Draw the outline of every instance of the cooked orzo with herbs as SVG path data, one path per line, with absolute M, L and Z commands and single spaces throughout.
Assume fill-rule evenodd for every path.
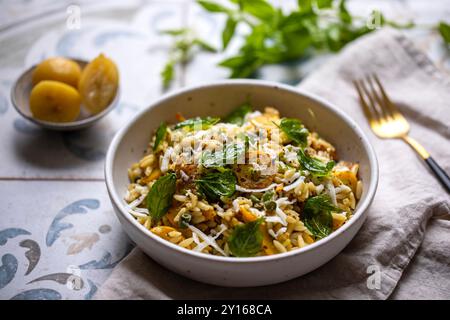
M 132 165 L 128 172 L 130 183 L 125 198 L 130 213 L 146 228 L 160 237 L 184 248 L 213 255 L 241 257 L 260 256 L 282 253 L 304 247 L 327 236 L 351 219 L 353 212 L 362 192 L 362 184 L 358 177 L 358 163 L 338 160 L 335 148 L 316 133 L 308 130 L 299 119 L 283 118 L 275 108 L 265 107 L 264 112 L 253 111 L 250 105 L 244 104 L 223 119 L 211 117 L 184 119 L 181 114 L 176 115 L 178 123 L 171 125 L 162 123 L 153 136 L 143 158 Z

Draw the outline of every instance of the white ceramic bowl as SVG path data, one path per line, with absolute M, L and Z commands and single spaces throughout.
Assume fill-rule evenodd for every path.
M 154 260 L 172 270 L 185 276 L 202 282 L 224 286 L 258 286 L 278 283 L 295 278 L 311 271 L 326 263 L 341 251 L 357 233 L 366 218 L 366 211 L 375 194 L 378 178 L 378 167 L 375 154 L 368 140 L 356 123 L 336 107 L 318 97 L 299 90 L 293 87 L 270 82 L 254 80 L 229 80 L 180 90 L 163 97 L 141 112 L 117 133 L 110 146 L 106 157 L 105 172 L 107 189 L 116 213 L 124 229 L 135 243 Z M 176 113 L 180 112 L 187 118 L 198 116 L 222 116 L 249 99 L 256 110 L 265 106 L 274 106 L 279 110 L 282 116 L 299 118 L 310 128 L 335 145 L 340 158 L 360 162 L 360 176 L 363 182 L 363 193 L 352 218 L 342 227 L 327 237 L 303 248 L 285 253 L 270 256 L 243 258 L 213 256 L 184 249 L 158 237 L 143 227 L 127 212 L 123 198 L 126 192 L 128 183 L 127 168 L 141 158 L 152 134 L 161 121 L 174 122 Z

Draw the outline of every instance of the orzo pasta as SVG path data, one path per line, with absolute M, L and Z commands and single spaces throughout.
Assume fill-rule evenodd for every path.
M 172 125 L 162 123 L 152 138 L 142 159 L 130 167 L 128 171 L 130 182 L 125 198 L 131 214 L 146 228 L 163 239 L 184 248 L 209 254 L 240 257 L 270 255 L 289 251 L 306 246 L 326 236 L 343 225 L 351 218 L 362 191 L 362 184 L 358 177 L 358 163 L 337 160 L 335 147 L 315 133 L 308 131 L 298 119 L 282 118 L 274 107 L 266 107 L 263 112 L 255 111 L 247 104 L 238 108 L 223 120 L 211 117 L 186 119 L 177 113 L 178 124 Z

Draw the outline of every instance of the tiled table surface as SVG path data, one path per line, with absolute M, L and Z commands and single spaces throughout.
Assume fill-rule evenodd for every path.
M 188 1 L 112 1 L 100 4 L 92 1 L 81 1 L 81 30 L 67 30 L 66 23 L 68 1 L 28 1 L 0 2 L 0 235 L 0 299 L 89 299 L 115 266 L 133 246 L 122 230 L 112 210 L 103 181 L 103 160 L 110 140 L 119 127 L 140 109 L 162 94 L 159 73 L 165 61 L 169 41 L 157 31 L 193 23 L 201 36 L 218 45 L 222 20 L 205 14 L 198 6 Z M 9 98 L 10 87 L 17 76 L 26 68 L 46 57 L 58 55 L 90 59 L 103 51 L 118 63 L 121 74 L 122 97 L 118 107 L 94 127 L 81 132 L 63 133 L 44 131 L 21 118 L 12 107 Z M 446 1 L 382 1 L 372 2 L 355 0 L 350 2 L 350 8 L 360 12 L 368 12 L 374 8 L 380 8 L 391 16 L 411 17 L 422 23 L 432 23 L 450 17 L 450 7 Z M 173 88 L 227 77 L 226 71 L 214 66 L 222 56 L 201 54 L 185 70 L 181 70 Z M 268 67 L 259 74 L 261 78 L 292 83 L 297 82 L 327 57 L 320 57 L 303 64 Z M 449 59 L 436 33 L 417 30 L 407 33 L 419 46 L 426 50 L 439 67 L 449 70 Z M 282 5 L 290 6 L 292 1 L 282 1 Z

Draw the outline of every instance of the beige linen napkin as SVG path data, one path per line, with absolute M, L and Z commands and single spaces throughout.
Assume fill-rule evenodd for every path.
M 384 29 L 356 41 L 300 84 L 301 88 L 324 97 L 350 115 L 364 130 L 375 148 L 380 164 L 380 180 L 378 190 L 365 223 L 358 234 L 344 250 L 326 265 L 302 277 L 281 284 L 256 288 L 226 288 L 202 284 L 170 272 L 143 254 L 139 249 L 135 249 L 115 269 L 96 295 L 95 299 L 228 299 L 309 299 L 313 298 L 382 299 L 388 298 L 396 287 L 404 271 L 423 241 L 429 218 L 449 217 L 450 207 L 449 196 L 419 157 L 401 140 L 380 140 L 372 134 L 359 106 L 357 96 L 351 80 L 365 73 L 376 71 L 387 88 L 388 93 L 410 121 L 412 127 L 411 134 L 424 144 L 429 151 L 446 171 L 450 172 L 450 79 L 438 71 L 423 54 L 416 50 L 412 44 L 397 31 Z M 421 249 L 428 257 L 419 261 L 420 272 L 414 278 L 414 268 L 409 269 L 406 289 L 414 286 L 414 280 L 417 284 L 434 282 L 420 278 L 435 273 L 448 274 L 449 220 L 441 219 L 442 226 L 434 224 L 432 247 Z M 450 298 L 450 277 L 436 277 L 443 291 L 431 285 L 421 288 L 422 297 Z M 370 266 L 381 271 L 381 280 L 379 288 L 371 279 Z M 406 294 L 404 289 L 395 293 L 401 298 L 416 298 Z M 368 279 L 372 286 L 367 285 Z

